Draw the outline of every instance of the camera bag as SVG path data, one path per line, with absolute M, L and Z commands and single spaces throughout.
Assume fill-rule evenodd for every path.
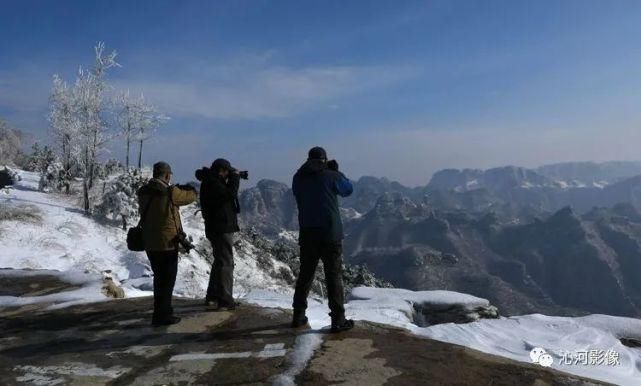
M 152 201 L 153 195 L 149 200 L 137 225 L 129 229 L 127 235 L 127 246 L 129 250 L 134 251 L 140 252 L 145 250 L 143 235 L 143 231 L 142 224 Z

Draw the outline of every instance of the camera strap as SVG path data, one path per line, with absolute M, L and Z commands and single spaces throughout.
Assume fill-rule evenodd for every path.
M 174 205 L 172 198 L 172 191 L 175 187 L 174 188 L 173 186 L 168 188 L 167 193 L 168 191 L 168 208 L 171 213 L 175 223 L 176 230 L 179 234 L 183 232 L 182 223 L 180 220 L 180 215 L 178 212 L 178 222 L 176 219 L 176 215 L 174 209 L 175 208 L 179 210 L 177 206 Z

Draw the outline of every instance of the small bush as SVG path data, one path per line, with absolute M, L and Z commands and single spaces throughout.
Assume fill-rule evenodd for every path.
M 39 209 L 32 205 L 21 205 L 11 206 L 3 205 L 0 209 L 0 221 L 14 221 L 38 224 L 42 222 L 42 215 Z
M 139 170 L 132 169 L 121 174 L 107 185 L 101 198 L 101 202 L 96 207 L 96 214 L 106 217 L 111 216 L 113 219 L 122 218 L 123 229 L 126 229 L 128 222 L 138 216 L 138 208 L 137 191 L 148 181 Z

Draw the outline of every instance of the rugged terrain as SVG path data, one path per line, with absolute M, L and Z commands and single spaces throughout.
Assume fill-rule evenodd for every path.
M 571 317 L 540 315 L 580 315 L 596 312 L 635 316 L 639 301 L 636 284 L 640 214 L 631 202 L 581 213 L 569 208 L 550 214 L 532 211 L 530 221 L 493 210 L 474 212 L 440 208 L 409 193 L 384 191 L 400 185 L 366 178 L 356 184 L 356 193 L 368 191 L 361 182 L 374 183 L 381 192 L 370 210 L 362 214 L 352 207 L 342 208 L 347 230 L 345 249 L 348 262 L 345 278 L 350 296 L 346 308 L 348 316 L 360 321 L 358 329 L 345 335 L 348 345 L 320 331 L 329 323 L 320 274 L 310 301 L 309 315 L 313 330 L 293 336 L 289 329 L 280 331 L 269 323 L 287 324 L 298 260 L 291 191 L 285 185 L 267 181 L 243 193 L 246 206 L 244 230 L 236 239 L 235 295 L 243 301 L 238 320 L 202 310 L 195 300 L 181 299 L 176 303 L 188 335 L 170 335 L 185 342 L 167 341 L 148 326 L 149 299 L 134 299 L 150 295 L 152 276 L 144 254 L 126 251 L 121 220 L 84 215 L 77 208 L 77 196 L 37 191 L 38 175 L 19 171 L 17 185 L 0 190 L 0 236 L 4 245 L 0 257 L 0 274 L 3 325 L 14 337 L 0 340 L 0 356 L 9 361 L 12 376 L 47 384 L 97 377 L 100 382 L 125 383 L 160 372 L 163 377 L 208 377 L 225 373 L 219 364 L 232 359 L 274 357 L 252 367 L 251 379 L 319 382 L 359 382 L 359 374 L 372 372 L 390 383 L 412 382 L 432 373 L 437 384 L 449 377 L 462 383 L 493 376 L 477 371 L 452 375 L 450 362 L 442 356 L 451 355 L 472 368 L 495 368 L 485 360 L 495 354 L 521 363 L 500 376 L 514 383 L 533 382 L 524 363 L 531 363 L 530 350 L 541 346 L 551 354 L 554 369 L 613 383 L 634 385 L 641 373 L 639 350 L 641 322 L 637 319 L 598 315 Z M 198 248 L 181 258 L 175 295 L 197 299 L 203 295 L 212 255 L 195 205 L 183 208 L 184 225 Z M 219 345 L 218 326 L 228 333 L 238 328 L 261 326 L 288 337 L 277 343 L 261 341 L 256 344 L 233 338 L 234 346 Z M 616 366 L 562 366 L 562 352 L 590 349 L 615 352 L 621 355 Z M 354 358 L 384 359 L 384 369 L 362 366 L 361 359 L 346 361 L 353 352 Z M 481 351 L 482 362 L 469 362 L 469 350 L 451 351 L 455 344 Z M 333 349 L 342 354 L 340 364 L 325 356 L 326 365 L 310 366 Z M 421 292 L 386 288 L 386 281 L 403 287 L 430 290 Z M 110 350 L 111 341 L 125 346 L 132 343 L 126 339 L 140 339 L 130 348 Z M 89 366 L 83 360 L 93 352 L 104 360 Z M 180 369 L 186 365 L 204 366 L 194 375 Z M 149 362 L 147 346 L 164 352 Z M 403 350 L 432 362 L 418 365 Z M 204 351 L 205 357 L 182 356 L 171 357 Z M 422 351 L 424 346 L 434 348 L 434 354 Z M 107 296 L 127 299 L 106 302 Z M 402 341 L 405 348 L 393 346 Z
M 383 196 L 374 209 L 360 219 L 349 224 L 346 242 L 346 253 L 351 263 L 364 264 L 376 274 L 398 287 L 420 290 L 437 288 L 463 292 L 490 299 L 505 314 L 540 312 L 557 315 L 561 314 L 602 313 L 617 315 L 640 316 L 640 298 L 638 273 L 641 267 L 641 224 L 638 213 L 632 206 L 619 205 L 612 209 L 598 209 L 581 216 L 570 208 L 563 209 L 546 218 L 537 219 L 525 224 L 507 224 L 492 213 L 475 215 L 458 212 L 432 210 L 399 196 Z
M 594 312 L 641 317 L 641 287 L 637 273 L 641 271 L 641 217 L 640 212 L 641 164 L 633 162 L 611 162 L 598 164 L 586 162 L 549 165 L 534 169 L 508 166 L 486 170 L 467 169 L 461 170 L 450 169 L 437 172 L 426 187 L 409 188 L 383 178 L 363 177 L 355 181 L 354 195 L 341 201 L 346 231 L 344 246 L 347 262 L 366 267 L 377 276 L 397 287 L 418 290 L 446 289 L 468 293 L 489 299 L 506 315 L 537 312 L 559 315 L 577 315 Z M 272 181 L 261 181 L 258 185 L 243 192 L 244 221 L 269 236 L 295 231 L 295 205 L 291 191 L 286 185 Z
M 288 310 L 262 307 L 244 303 L 234 312 L 210 312 L 196 300 L 180 299 L 175 300 L 175 311 L 184 318 L 179 324 L 165 328 L 153 328 L 148 325 L 153 299 L 145 297 L 84 304 L 51 311 L 48 303 L 0 308 L 0 383 L 7 385 L 31 384 L 46 385 L 67 384 L 90 385 L 221 384 L 303 384 L 320 385 L 340 383 L 369 385 L 446 384 L 594 385 L 603 383 L 484 353 L 456 345 L 413 336 L 405 331 L 372 323 L 360 321 L 354 330 L 336 335 L 328 334 L 326 330 L 293 330 L 287 326 L 292 314 Z M 33 275 L 16 281 L 4 291 L 5 296 L 35 296 L 70 290 L 49 277 Z

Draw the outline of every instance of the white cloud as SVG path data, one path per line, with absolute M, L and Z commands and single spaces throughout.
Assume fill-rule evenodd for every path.
M 275 52 L 268 51 L 259 55 L 242 54 L 216 61 L 205 58 L 183 57 L 160 58 L 154 61 L 149 59 L 157 56 L 150 52 L 140 52 L 134 57 L 121 59 L 123 66 L 110 72 L 108 81 L 115 91 L 128 89 L 133 93 L 144 93 L 148 100 L 159 106 L 164 113 L 176 117 L 198 117 L 208 119 L 243 120 L 271 119 L 289 117 L 314 109 L 335 109 L 342 104 L 341 98 L 358 95 L 412 77 L 417 73 L 416 68 L 400 66 L 323 66 L 315 65 L 296 67 L 273 64 Z M 4 117 L 11 119 L 24 128 L 32 130 L 39 130 L 46 126 L 44 115 L 48 102 L 52 73 L 65 73 L 68 83 L 73 83 L 75 65 L 66 62 L 44 63 L 25 62 L 13 69 L 0 69 L 0 107 L 10 112 Z
M 135 92 L 142 92 L 169 114 L 184 116 L 191 115 L 214 119 L 250 119 L 281 118 L 295 115 L 313 108 L 332 108 L 340 98 L 361 93 L 411 77 L 414 71 L 409 68 L 337 66 L 295 68 L 280 66 L 264 66 L 258 67 L 238 65 L 237 64 L 204 68 L 200 76 L 181 80 L 178 74 L 175 79 L 162 79 L 139 81 L 128 81 L 116 82 L 117 87 L 130 89 Z

